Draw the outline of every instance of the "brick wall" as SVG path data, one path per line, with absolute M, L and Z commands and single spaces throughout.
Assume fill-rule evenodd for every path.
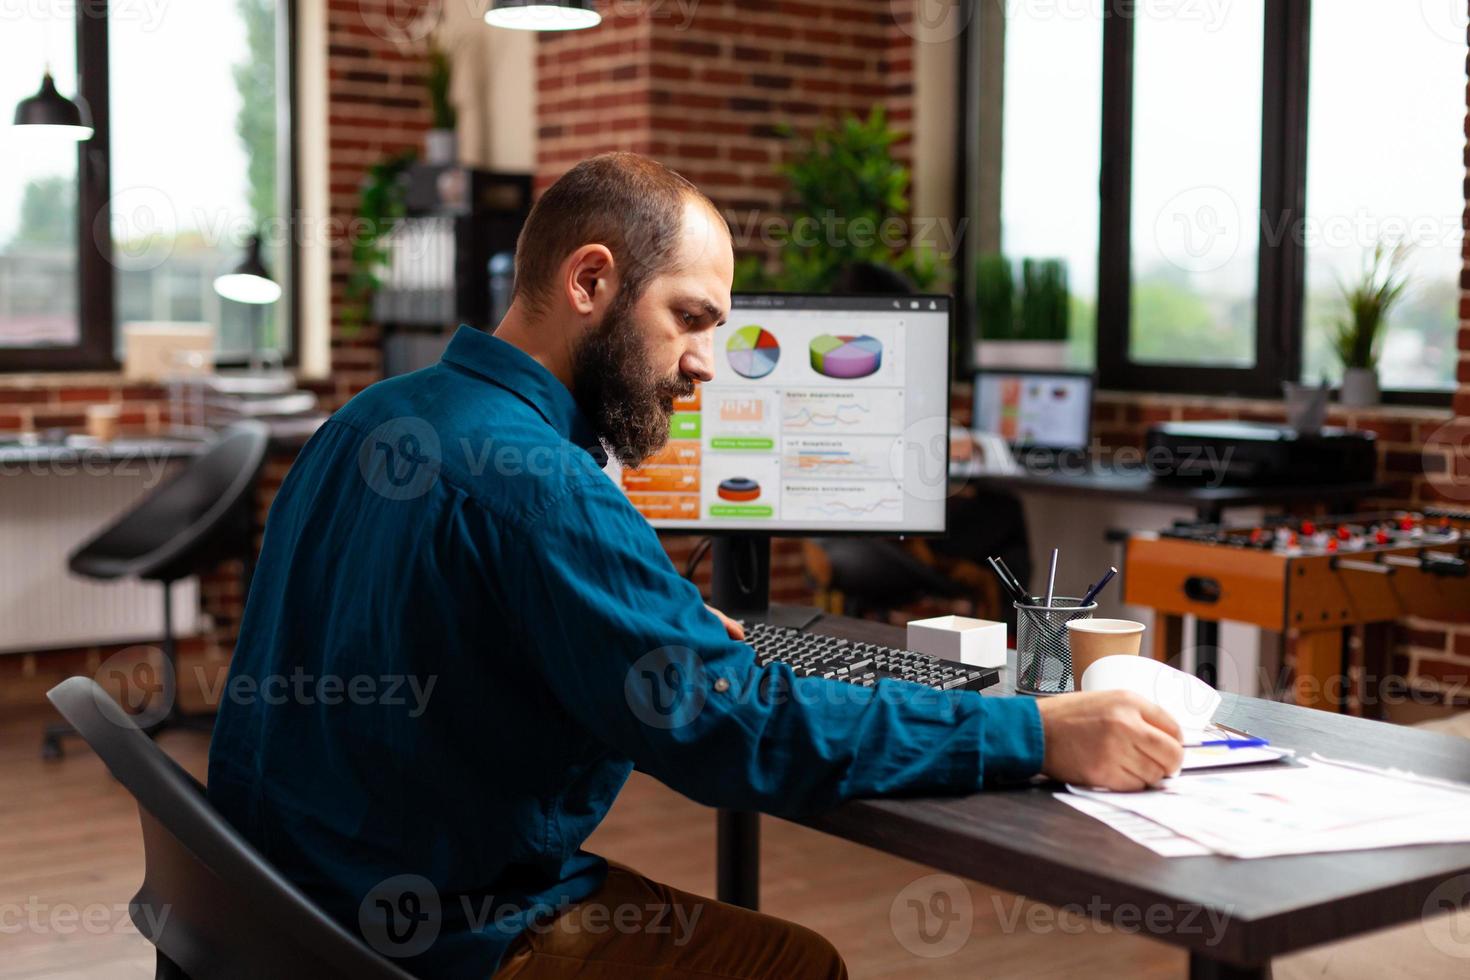
M 404 21 L 404 5 L 394 0 L 328 0 L 326 13 L 329 191 L 328 234 L 332 242 L 331 335 L 331 374 L 327 378 L 304 383 L 330 411 L 380 377 L 379 336 L 373 324 L 347 330 L 342 325 L 343 292 L 349 271 L 359 186 L 367 166 L 402 149 L 419 148 L 430 121 L 423 81 L 425 45 L 420 31 Z M 0 433 L 59 427 L 81 429 L 89 403 L 121 404 L 121 424 L 128 432 L 156 432 L 170 424 L 169 406 L 158 386 L 127 384 L 115 373 L 62 374 L 0 375 Z M 116 648 L 99 647 L 0 657 L 0 703 L 37 701 L 46 688 L 68 674 L 92 670 Z M 213 628 L 181 645 L 181 656 L 225 664 L 241 613 L 240 566 L 232 561 L 201 577 L 201 604 Z M 260 522 L 292 461 L 291 453 L 275 453 L 265 466 L 257 501 Z
M 762 251 L 759 234 L 743 234 L 762 217 L 781 214 L 786 181 L 776 171 L 796 139 L 848 112 L 866 116 L 874 104 L 883 104 L 893 125 L 903 130 L 913 120 L 913 12 L 909 3 L 875 0 L 703 0 L 688 17 L 674 4 L 619 4 L 609 8 L 614 14 L 596 31 L 543 36 L 538 46 L 536 188 L 543 189 L 577 161 L 602 151 L 627 150 L 653 156 L 693 180 L 725 212 L 735 230 L 738 254 Z M 773 551 L 772 592 L 776 601 L 809 602 L 811 597 L 798 542 L 778 539 Z M 666 547 L 681 569 L 696 539 L 667 538 Z M 907 137 L 894 150 L 902 160 L 911 152 Z M 707 566 L 695 579 L 707 590 Z
M 913 40 L 904 30 L 912 16 L 905 4 L 879 0 L 703 0 L 688 17 L 674 4 L 620 4 L 597 31 L 544 36 L 538 45 L 536 186 L 542 189 L 578 160 L 601 151 L 626 150 L 649 154 L 685 174 L 733 217 L 745 212 L 779 213 L 785 180 L 773 171 L 787 156 L 792 139 L 781 127 L 799 136 L 847 111 L 865 115 L 875 103 L 883 103 L 900 129 L 912 120 Z M 900 157 L 908 152 L 907 141 L 898 148 Z

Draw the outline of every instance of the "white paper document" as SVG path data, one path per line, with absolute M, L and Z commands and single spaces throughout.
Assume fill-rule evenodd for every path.
M 1294 767 L 1198 773 L 1169 778 L 1157 789 L 1125 794 L 1068 786 L 1075 795 L 1128 811 L 1218 854 L 1240 858 L 1364 849 L 1428 843 L 1470 842 L 1470 787 L 1313 757 Z
M 1067 793 L 1055 793 L 1055 798 L 1079 811 L 1095 818 L 1137 843 L 1164 857 L 1198 856 L 1212 853 L 1208 848 L 1138 815 L 1103 802 Z

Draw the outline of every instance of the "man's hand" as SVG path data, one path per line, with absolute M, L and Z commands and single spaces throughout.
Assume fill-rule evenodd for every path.
M 736 640 L 745 640 L 745 630 L 739 623 L 733 620 L 717 609 L 706 604 L 706 608 L 720 620 L 730 638 Z
M 1165 710 L 1133 693 L 1122 691 L 1104 691 L 1067 694 L 1038 700 L 1045 738 L 1043 773 L 1065 782 L 1114 790 L 1137 790 L 1156 785 L 1160 780 L 1179 771 L 1183 759 L 1182 738 L 1178 725 Z

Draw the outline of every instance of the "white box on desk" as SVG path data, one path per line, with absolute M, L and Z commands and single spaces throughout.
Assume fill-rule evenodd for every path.
M 907 648 L 921 653 L 970 666 L 988 668 L 1002 668 L 1006 665 L 1007 636 L 1006 623 L 952 615 L 912 621 L 907 624 Z

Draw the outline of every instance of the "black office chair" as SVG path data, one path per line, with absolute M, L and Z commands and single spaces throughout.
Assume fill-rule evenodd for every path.
M 210 730 L 214 716 L 181 714 L 176 703 L 177 655 L 173 625 L 171 584 L 233 558 L 243 559 L 247 590 L 253 552 L 254 492 L 269 442 L 268 429 L 257 421 L 244 421 L 225 429 L 209 449 L 69 556 L 69 568 L 76 574 L 105 581 L 132 576 L 162 584 L 164 628 L 163 651 L 166 662 L 157 696 L 164 698 L 168 712 L 147 728 L 150 735 L 170 727 Z M 62 756 L 62 737 L 73 733 L 65 725 L 51 725 L 44 731 L 42 756 L 51 760 Z
M 203 787 L 169 757 L 94 680 L 73 676 L 50 690 L 47 696 L 137 802 L 144 841 L 146 866 L 143 884 L 128 906 L 131 920 L 158 951 L 156 980 L 332 980 L 412 980 L 412 976 L 373 951 L 325 913 L 277 871 L 209 804 Z
M 838 612 L 853 616 L 888 612 L 924 598 L 974 599 L 973 589 L 950 578 L 906 552 L 894 542 L 879 538 L 815 538 L 813 543 L 820 551 L 821 561 L 807 560 L 817 579 L 818 591 L 841 595 L 842 607 Z M 812 568 L 824 564 L 826 568 Z

